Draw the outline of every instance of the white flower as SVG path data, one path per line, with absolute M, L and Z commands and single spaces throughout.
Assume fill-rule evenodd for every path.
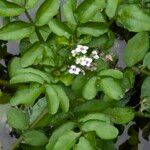
M 76 64 L 81 64 L 83 60 L 83 57 L 78 57 L 80 58 L 76 58 Z
M 105 57 L 106 61 L 113 61 L 113 59 L 112 55 L 108 54 L 110 55 L 106 55 Z
M 82 59 L 83 59 L 81 63 L 82 66 L 87 66 L 88 68 L 91 64 L 93 60 L 92 59 L 87 57 L 83 57 Z
M 99 59 L 99 57 L 97 51 L 92 51 L 91 56 L 95 59 Z
M 72 50 L 71 52 L 73 57 L 74 57 L 79 53 L 75 50 Z
M 88 49 L 90 48 L 88 46 L 78 45 L 77 46 L 76 50 L 79 54 L 81 51 L 82 54 L 86 54 Z
M 69 72 L 70 74 L 74 74 L 78 75 L 80 73 L 81 69 L 80 68 L 75 66 L 76 65 L 71 65 L 73 66 L 70 66 Z

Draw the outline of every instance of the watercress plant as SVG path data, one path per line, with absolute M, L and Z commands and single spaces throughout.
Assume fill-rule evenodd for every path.
M 65 0 L 65 2 L 58 0 L 44 0 L 36 13 L 35 17 L 31 17 L 29 10 L 33 8 L 40 1 L 36 0 L 14 0 L 8 1 L 4 0 L 0 0 L 0 15 L 6 23 L 0 29 L 0 40 L 9 41 L 19 41 L 20 52 L 18 56 L 13 57 L 8 66 L 8 71 L 10 80 L 6 87 L 13 88 L 13 93 L 10 97 L 11 108 L 7 114 L 7 122 L 17 134 L 18 138 L 10 149 L 24 149 L 25 146 L 29 145 L 28 149 L 33 149 L 36 145 L 36 149 L 57 150 L 85 150 L 102 150 L 115 149 L 115 142 L 119 134 L 119 125 L 123 125 L 128 123 L 134 119 L 134 117 L 139 115 L 146 116 L 150 115 L 150 61 L 149 42 L 150 20 L 150 13 L 148 7 L 148 1 L 144 0 L 85 0 L 81 1 L 73 0 Z M 127 43 L 124 50 L 124 58 L 125 66 L 120 68 L 117 64 L 119 57 L 116 53 L 109 50 L 119 38 L 123 38 Z M 140 85 L 141 91 L 137 106 L 131 106 L 130 103 L 135 92 L 135 88 L 137 83 L 136 77 L 140 75 L 142 79 Z M 21 20 L 19 16 L 23 14 L 27 15 L 28 21 Z M 4 95 L 2 90 L 1 95 Z

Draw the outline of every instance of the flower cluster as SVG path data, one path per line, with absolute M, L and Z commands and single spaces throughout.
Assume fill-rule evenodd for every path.
M 73 57 L 75 61 L 75 65 L 71 65 L 69 69 L 69 73 L 72 74 L 78 75 L 81 71 L 84 75 L 85 71 L 85 70 L 89 70 L 92 71 L 96 70 L 96 69 L 95 65 L 94 60 L 99 59 L 99 57 L 97 51 L 93 50 L 95 51 L 93 51 L 89 54 L 88 50 L 89 48 L 88 46 L 78 45 L 77 44 L 77 48 L 71 51 L 72 57 Z

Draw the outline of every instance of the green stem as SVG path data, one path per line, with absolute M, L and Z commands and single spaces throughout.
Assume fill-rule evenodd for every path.
M 150 76 L 150 72 L 146 70 L 143 68 L 139 69 L 138 67 L 132 67 L 132 70 L 137 73 L 142 73 L 146 75 Z
M 33 129 L 36 125 L 48 112 L 47 108 L 46 110 L 45 108 L 44 111 L 39 115 L 41 116 L 38 116 L 34 122 L 29 126 L 28 130 L 29 130 Z M 12 144 L 11 149 L 11 150 L 15 150 L 23 140 L 22 134 L 19 139 L 18 138 L 14 144 Z
M 11 87 L 12 89 L 13 86 L 11 84 L 10 85 L 8 81 L 0 79 L 0 86 Z
M 138 117 L 146 118 L 150 118 L 150 114 L 146 114 L 141 112 L 137 112 L 134 114 Z

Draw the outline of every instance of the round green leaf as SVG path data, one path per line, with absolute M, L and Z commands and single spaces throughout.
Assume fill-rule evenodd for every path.
M 96 96 L 97 92 L 96 85 L 97 78 L 95 77 L 91 77 L 93 78 L 89 79 L 83 88 L 82 93 L 83 97 L 88 100 L 92 99 Z
M 62 125 L 53 132 L 51 138 L 50 136 L 49 142 L 46 146 L 46 150 L 52 150 L 53 149 L 55 144 L 60 136 L 62 136 L 65 132 L 69 131 L 75 127 L 75 123 L 71 122 L 68 122 Z
M 121 71 L 114 69 L 106 69 L 108 70 L 103 70 L 97 75 L 102 76 L 108 76 L 118 79 L 122 79 L 123 77 L 123 73 Z
M 0 29 L 0 39 L 3 40 L 18 40 L 22 39 L 26 37 L 29 37 L 34 31 L 34 27 L 30 24 L 25 22 L 19 21 L 14 21 L 16 22 L 12 22 L 6 25 Z
M 100 84 L 101 87 L 104 93 L 111 98 L 115 100 L 119 100 L 124 97 L 124 95 L 123 91 L 121 87 L 118 83 L 117 81 L 116 81 L 112 78 L 103 78 L 105 79 L 101 79 Z
M 110 117 L 114 123 L 119 124 L 124 124 L 129 123 L 132 119 L 133 121 L 134 115 L 134 113 L 132 109 L 130 108 L 123 108 L 115 107 L 117 108 L 109 109 L 108 108 L 108 112 L 106 109 L 106 112 L 109 116 L 110 114 Z
M 36 25 L 42 26 L 48 23 L 53 17 L 54 16 L 58 13 L 59 5 L 60 5 L 60 1 L 58 0 L 45 0 L 44 2 L 38 10 L 36 16 Z
M 95 150 L 95 148 L 93 148 L 89 141 L 84 137 L 82 137 L 79 139 L 79 143 L 77 144 L 76 145 L 74 149 L 75 150 Z
M 77 139 L 81 134 L 82 133 L 76 133 L 72 131 L 67 131 L 61 136 L 60 136 L 54 146 L 53 150 L 59 150 L 63 148 L 65 150 L 70 150 L 73 146 L 75 143 Z
M 93 131 L 95 131 L 97 135 L 98 136 L 103 139 L 108 140 L 116 138 L 119 132 L 118 129 L 113 126 L 109 124 L 103 123 L 105 122 L 97 121 L 89 121 L 85 123 L 82 125 L 82 130 L 86 132 Z
M 146 97 L 150 97 L 150 77 L 149 77 L 145 78 L 145 80 L 143 82 L 141 89 L 141 96 L 142 98 Z
M 48 139 L 45 134 L 39 131 L 33 130 L 32 131 L 28 131 L 23 134 L 23 139 L 27 145 L 28 144 L 34 146 L 40 146 L 45 145 L 48 141 Z
M 56 91 L 52 85 L 48 84 L 46 86 L 45 84 L 46 90 L 46 97 L 47 101 L 48 111 L 51 113 L 49 114 L 53 114 L 57 113 L 59 106 L 59 102 L 60 104 L 59 98 Z
M 125 49 L 125 56 L 124 54 L 125 63 L 128 64 L 126 65 L 130 67 L 134 65 L 143 59 L 146 53 L 149 49 L 149 34 L 146 32 L 139 32 L 141 33 L 137 33 L 134 37 L 129 40 L 127 45 Z
M 26 114 L 20 110 L 15 108 L 11 108 L 8 112 L 7 114 L 7 118 L 8 124 L 12 127 L 16 129 L 23 130 L 27 129 L 29 123 L 29 119 L 27 115 L 28 114 Z
M 137 32 L 146 31 L 150 31 L 150 16 L 139 7 L 138 5 L 134 4 L 123 4 L 125 5 L 121 5 L 119 8 L 117 20 L 118 24 L 119 23 L 125 28 L 126 28 L 130 31 Z M 138 44 L 137 42 L 136 44 Z M 144 45 L 143 43 L 142 45 Z

